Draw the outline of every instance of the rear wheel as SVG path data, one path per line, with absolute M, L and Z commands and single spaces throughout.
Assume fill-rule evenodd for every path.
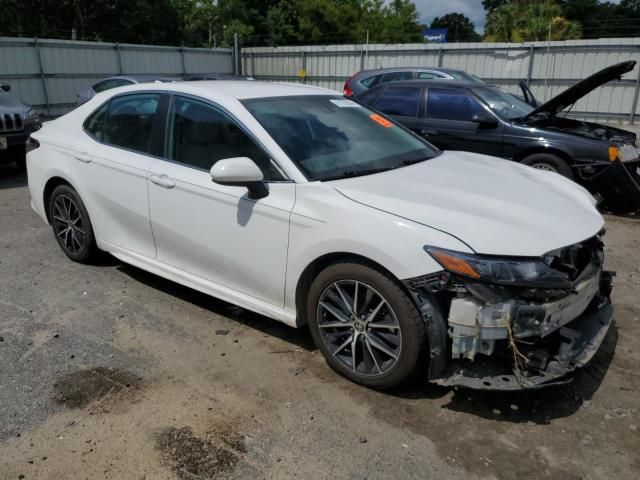
M 331 265 L 319 274 L 313 282 L 308 295 L 307 314 L 312 335 L 317 346 L 323 354 L 329 366 L 342 375 L 357 383 L 374 388 L 387 388 L 399 384 L 411 376 L 418 366 L 425 343 L 425 327 L 420 314 L 411 300 L 396 281 L 389 276 L 363 263 L 346 262 Z
M 544 153 L 537 153 L 524 158 L 521 163 L 540 170 L 549 171 L 560 174 L 572 180 L 574 178 L 571 169 L 565 161 L 556 155 Z
M 53 190 L 49 203 L 49 217 L 56 240 L 66 255 L 71 259 L 80 263 L 89 263 L 96 258 L 99 251 L 95 242 L 94 234 L 89 216 L 83 203 L 76 191 L 68 185 L 60 185 Z

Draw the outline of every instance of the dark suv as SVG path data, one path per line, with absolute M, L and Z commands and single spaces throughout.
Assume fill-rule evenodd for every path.
M 496 87 L 476 83 L 453 81 L 411 81 L 386 84 L 367 91 L 356 99 L 390 116 L 441 149 L 470 151 L 515 160 L 534 167 L 559 173 L 584 185 L 593 192 L 602 194 L 611 208 L 618 211 L 634 211 L 640 209 L 640 149 L 636 146 L 636 134 L 618 128 L 575 120 L 557 114 L 597 87 L 632 70 L 636 62 L 630 61 L 609 67 L 576 84 L 544 104 L 535 108 Z
M 25 154 L 26 142 L 31 132 L 37 130 L 40 126 L 40 122 L 38 117 L 30 106 L 26 105 L 16 98 L 7 94 L 10 90 L 10 86 L 5 84 L 0 84 L 0 164 L 7 163 L 16 162 L 19 167 L 24 168 L 25 162 Z

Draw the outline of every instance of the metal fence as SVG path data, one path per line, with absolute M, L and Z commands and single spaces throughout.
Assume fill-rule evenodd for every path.
M 76 93 L 86 88 L 102 78 L 115 75 L 149 74 L 172 78 L 182 78 L 185 74 L 208 73 L 231 73 L 234 69 L 232 49 L 204 49 L 126 44 L 0 37 L 0 82 L 11 84 L 12 94 L 46 114 L 53 115 L 64 113 L 76 105 Z
M 640 61 L 640 38 L 609 39 L 524 43 L 520 44 L 498 43 L 412 44 L 382 45 L 348 45 L 244 48 L 241 55 L 243 73 L 265 80 L 302 82 L 340 91 L 346 79 L 359 70 L 401 66 L 439 66 L 464 70 L 512 92 L 518 92 L 518 81 L 525 80 L 538 100 L 547 100 L 574 83 L 609 65 L 626 60 Z M 571 114 L 584 119 L 628 121 L 632 123 L 639 113 L 638 96 L 640 85 L 640 68 L 636 67 L 618 82 L 609 83 L 581 99 L 574 107 Z

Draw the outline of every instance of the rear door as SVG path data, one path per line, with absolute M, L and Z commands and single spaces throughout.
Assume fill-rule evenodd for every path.
M 426 93 L 425 112 L 421 122 L 420 134 L 431 143 L 444 150 L 460 150 L 497 156 L 500 156 L 504 129 L 502 123 L 496 120 L 496 126 L 488 126 L 479 124 L 472 121 L 473 116 L 477 114 L 487 115 L 494 119 L 496 117 L 465 89 L 441 88 L 429 87 Z
M 371 103 L 374 108 L 390 116 L 408 128 L 418 133 L 421 131 L 423 121 L 420 117 L 422 97 L 423 90 L 420 86 L 390 85 Z M 365 98 L 362 99 L 367 103 Z

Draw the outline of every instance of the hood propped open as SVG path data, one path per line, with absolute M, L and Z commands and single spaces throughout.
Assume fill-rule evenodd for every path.
M 634 69 L 637 61 L 626 61 L 605 68 L 577 83 L 534 110 L 521 120 L 525 121 L 537 116 L 542 113 L 546 113 L 548 117 L 554 116 L 600 86 L 613 80 L 619 78 L 624 74 Z

